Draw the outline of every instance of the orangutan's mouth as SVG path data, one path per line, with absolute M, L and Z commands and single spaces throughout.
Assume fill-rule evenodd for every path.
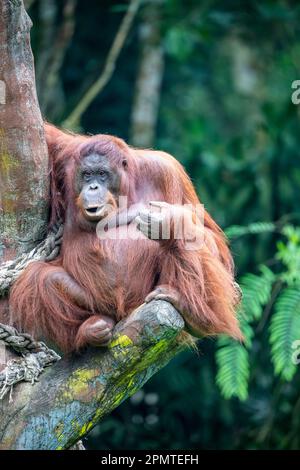
M 94 219 L 92 220 L 99 219 L 104 215 L 105 211 L 105 205 L 100 205 L 102 206 L 97 206 L 89 207 L 84 209 L 86 215 L 88 219 Z

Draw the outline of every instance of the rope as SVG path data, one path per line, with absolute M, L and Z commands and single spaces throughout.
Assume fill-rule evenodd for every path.
M 81 440 L 79 441 L 67 450 L 86 450 Z
M 28 333 L 20 333 L 13 327 L 0 323 L 0 340 L 6 345 L 13 349 L 18 353 L 22 353 L 22 357 L 9 360 L 4 369 L 0 373 L 0 401 L 10 391 L 10 403 L 12 400 L 12 392 L 14 384 L 24 381 L 29 382 L 33 384 L 37 381 L 39 376 L 45 368 L 60 360 L 60 356 L 54 351 L 50 349 L 42 342 L 37 342 Z
M 32 336 L 26 333 L 21 333 L 17 331 L 14 327 L 0 323 L 0 339 L 8 346 L 13 349 L 18 353 L 31 353 L 37 351 L 45 351 L 43 352 L 52 351 L 44 344 L 46 343 L 35 341 Z
M 60 360 L 60 356 L 54 351 L 50 349 L 42 342 L 36 342 L 30 334 L 18 332 L 14 327 L 0 323 L 0 341 L 22 356 L 8 361 L 5 368 L 0 373 L 0 401 L 9 391 L 10 395 L 10 403 L 12 400 L 12 392 L 14 384 L 24 381 L 29 382 L 33 384 L 37 381 L 39 376 L 45 368 Z M 28 265 L 31 261 L 50 261 L 56 258 L 59 253 L 63 232 L 63 225 L 59 222 L 53 228 L 44 241 L 43 241 L 28 253 L 24 253 L 14 260 L 3 263 L 0 267 L 0 298 L 5 296 L 17 278 Z
M 29 382 L 33 384 L 38 381 L 39 376 L 45 368 L 60 360 L 60 356 L 50 349 L 46 348 L 47 349 L 30 353 L 24 354 L 19 358 L 9 360 L 4 370 L 0 371 L 0 401 L 9 391 L 10 393 L 9 403 L 12 401 L 12 392 L 14 384 L 24 381 Z
M 14 282 L 21 273 L 28 265 L 31 261 L 50 261 L 56 258 L 59 253 L 63 231 L 63 224 L 57 223 L 53 228 L 44 241 L 40 243 L 28 253 L 22 254 L 15 259 L 7 262 L 0 265 L 0 298 L 6 295 Z

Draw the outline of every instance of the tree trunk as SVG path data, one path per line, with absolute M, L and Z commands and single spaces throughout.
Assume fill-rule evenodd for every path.
M 153 146 L 154 142 L 160 99 L 160 93 L 164 67 L 164 56 L 161 37 L 161 0 L 154 0 L 144 7 L 143 20 L 140 29 L 140 62 L 137 77 L 134 103 L 132 113 L 131 144 L 138 147 L 149 148 Z
M 1 52 L 0 73 L 0 222 L 0 263 L 15 256 L 16 252 L 21 252 L 29 248 L 38 239 L 45 228 L 47 217 L 48 173 L 48 157 L 43 128 L 43 123 L 36 96 L 33 60 L 30 44 L 30 34 L 31 22 L 24 8 L 22 1 L 0 0 L 0 48 Z

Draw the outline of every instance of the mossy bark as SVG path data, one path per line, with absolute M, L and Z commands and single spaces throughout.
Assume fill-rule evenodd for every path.
M 161 368 L 184 347 L 177 339 L 185 324 L 180 315 L 169 303 L 162 301 L 153 301 L 142 306 L 117 325 L 112 342 L 108 348 L 90 350 L 79 356 L 64 358 L 41 375 L 39 382 L 33 385 L 24 383 L 16 386 L 13 395 L 13 403 L 6 397 L 0 404 L 0 449 L 66 449 L 84 436 L 105 416 L 143 386 L 146 381 Z
M 15 256 L 16 253 L 27 249 L 38 239 L 44 230 L 47 216 L 48 174 L 48 154 L 44 136 L 43 123 L 36 95 L 33 58 L 30 45 L 30 33 L 31 23 L 21 0 L 0 0 L 0 149 L 0 263 Z

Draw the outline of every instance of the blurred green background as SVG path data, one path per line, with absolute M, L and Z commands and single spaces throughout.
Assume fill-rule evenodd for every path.
M 86 133 L 112 133 L 135 145 L 162 149 L 171 153 L 182 162 L 192 178 L 201 200 L 229 237 L 236 264 L 237 276 L 244 293 L 241 321 L 246 340 L 244 346 L 225 338 L 201 341 L 198 353 L 186 352 L 175 359 L 140 391 L 116 410 L 91 432 L 85 444 L 90 449 L 300 449 L 300 367 L 293 360 L 300 335 L 300 227 L 299 218 L 300 160 L 299 106 L 292 103 L 292 82 L 300 78 L 300 2 L 282 1 L 151 0 L 141 3 L 107 84 L 71 127 Z M 128 8 L 128 2 L 101 0 L 27 0 L 27 9 L 33 21 L 32 42 L 36 65 L 37 89 L 44 118 L 58 125 L 70 123 L 70 114 L 101 74 L 110 48 Z

